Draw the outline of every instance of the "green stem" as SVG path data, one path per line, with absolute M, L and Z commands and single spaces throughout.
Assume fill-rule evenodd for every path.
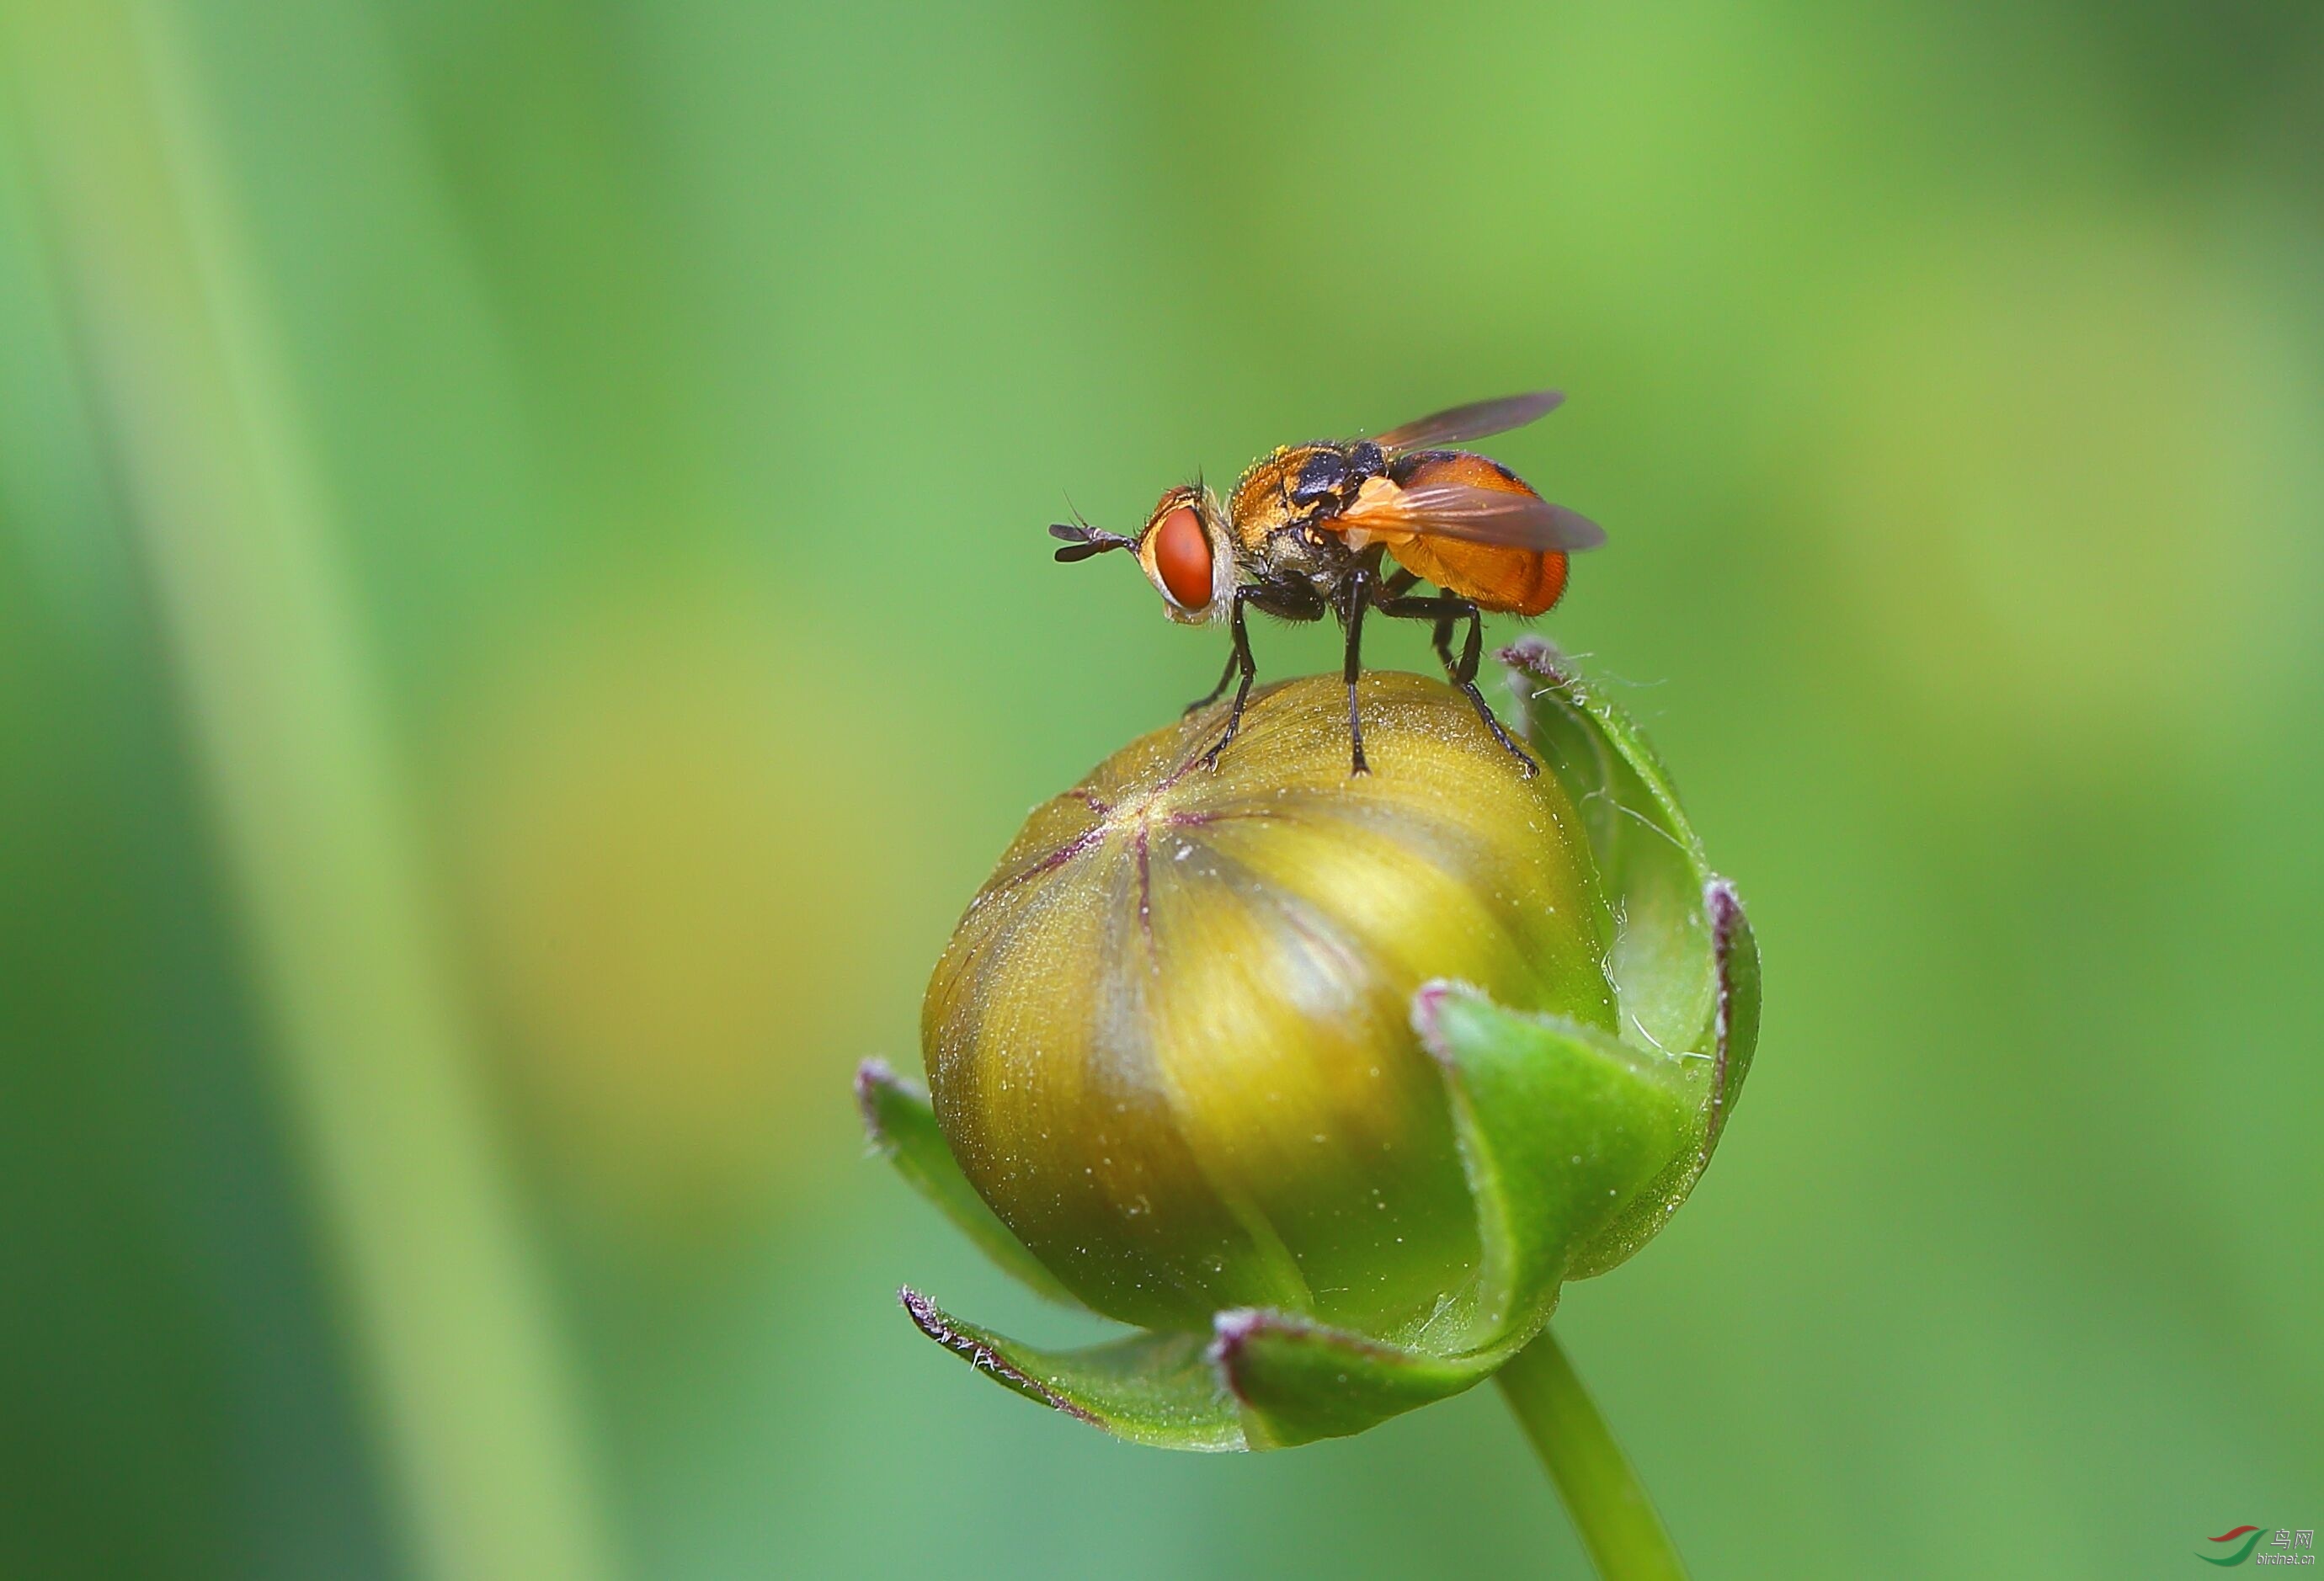
M 1637 1473 L 1552 1332 L 1545 1330 L 1496 1374 L 1506 1399 L 1551 1476 L 1600 1575 L 1608 1581 L 1685 1581 L 1686 1571 Z

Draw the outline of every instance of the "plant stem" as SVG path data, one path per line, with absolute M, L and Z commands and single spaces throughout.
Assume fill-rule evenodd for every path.
M 1633 1466 L 1554 1335 L 1546 1329 L 1496 1374 L 1506 1399 L 1551 1476 L 1600 1576 L 1607 1581 L 1685 1581 L 1685 1568 Z

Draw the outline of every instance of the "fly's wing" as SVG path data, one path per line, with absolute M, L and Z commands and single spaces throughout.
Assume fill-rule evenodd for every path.
M 1389 454 L 1453 446 L 1531 423 L 1555 409 L 1563 400 L 1562 391 L 1539 391 L 1460 406 L 1425 417 L 1378 436 L 1374 442 Z
M 1537 552 L 1569 554 L 1600 547 L 1606 535 L 1597 524 L 1579 513 L 1548 502 L 1528 490 L 1486 486 L 1455 480 L 1419 478 L 1402 487 L 1385 478 L 1369 479 L 1355 501 L 1329 525 L 1342 531 L 1361 531 L 1388 542 L 1413 537 L 1434 537 Z

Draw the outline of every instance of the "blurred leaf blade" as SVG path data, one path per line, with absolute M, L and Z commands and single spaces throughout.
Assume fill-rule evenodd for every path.
M 13 7 L 7 16 L 17 88 L 133 515 L 174 646 L 183 703 L 274 1020 L 285 1108 L 311 1181 L 421 1567 L 443 1577 L 613 1574 L 613 1567 L 551 1313 L 479 1090 L 472 1034 L 450 985 L 378 703 L 346 602 L 332 522 L 271 345 L 262 283 L 251 278 L 208 127 L 203 80 L 170 13 L 129 0 L 67 8 Z

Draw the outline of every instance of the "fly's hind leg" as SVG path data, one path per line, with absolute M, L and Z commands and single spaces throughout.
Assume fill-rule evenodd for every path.
M 1379 603 L 1382 612 L 1397 618 L 1434 620 L 1434 643 L 1452 684 L 1464 694 L 1496 739 L 1516 759 L 1527 777 L 1537 772 L 1538 765 L 1501 725 L 1474 681 L 1481 661 L 1481 611 L 1474 601 L 1445 593 L 1434 596 L 1388 598 Z M 1462 618 L 1469 621 L 1469 630 L 1460 659 L 1454 660 L 1450 643 L 1452 628 Z
M 1403 568 L 1383 582 L 1375 602 L 1387 613 L 1390 605 L 1406 602 L 1406 596 L 1422 580 L 1416 573 Z M 1459 618 L 1456 614 L 1443 614 L 1435 619 L 1432 644 L 1449 676 L 1456 671 L 1457 664 L 1451 648 L 1451 639 Z

